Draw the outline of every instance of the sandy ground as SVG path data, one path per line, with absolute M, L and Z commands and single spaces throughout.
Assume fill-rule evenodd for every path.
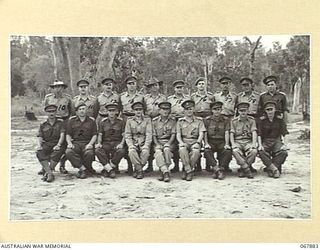
M 172 179 L 170 183 L 158 182 L 158 169 L 141 180 L 137 180 L 125 174 L 126 161 L 122 160 L 120 164 L 121 173 L 115 180 L 98 176 L 82 180 L 75 177 L 76 170 L 67 162 L 67 168 L 70 174 L 65 175 L 55 172 L 56 180 L 52 183 L 43 182 L 37 173 L 41 168 L 35 156 L 36 134 L 40 121 L 32 122 L 27 121 L 23 118 L 12 118 L 11 143 L 11 179 L 10 220 L 47 220 L 70 219 L 103 219 L 148 218 L 239 218 L 294 219 L 311 219 L 310 150 L 310 142 L 297 139 L 301 130 L 310 127 L 302 122 L 291 123 L 288 127 L 290 134 L 287 139 L 290 148 L 288 160 L 283 167 L 283 173 L 280 179 L 269 178 L 262 170 L 263 166 L 259 158 L 253 166 L 259 170 L 254 179 L 238 178 L 236 173 L 237 167 L 234 158 L 231 163 L 231 167 L 234 171 L 222 181 L 212 179 L 209 173 L 204 171 L 196 176 L 192 182 L 187 182 L 180 179 L 180 174 L 172 174 Z M 98 171 L 102 171 L 99 163 L 95 162 L 93 167 Z M 301 186 L 301 191 L 295 192 L 290 190 Z

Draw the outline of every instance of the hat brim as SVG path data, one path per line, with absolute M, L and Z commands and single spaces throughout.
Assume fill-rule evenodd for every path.
M 69 87 L 65 84 L 60 84 L 58 85 L 49 85 L 50 88 L 60 87 L 61 86 L 65 88 Z

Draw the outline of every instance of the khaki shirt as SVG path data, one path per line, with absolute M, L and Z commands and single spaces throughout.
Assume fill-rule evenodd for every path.
M 252 139 L 252 133 L 257 130 L 255 119 L 252 117 L 248 116 L 247 119 L 243 120 L 240 119 L 240 117 L 237 117 L 231 120 L 230 129 L 230 133 L 233 133 L 234 135 L 234 139 L 237 140 L 245 140 Z
M 200 133 L 205 132 L 206 130 L 202 119 L 194 116 L 191 120 L 185 117 L 180 118 L 177 123 L 177 133 L 180 133 L 182 139 L 198 139 Z
M 142 117 L 142 119 L 139 119 L 134 116 L 133 117 L 129 117 L 126 123 L 125 130 L 125 140 L 128 146 L 129 147 L 134 145 L 137 146 L 150 146 L 152 141 L 152 128 L 151 119 L 147 117 Z
M 176 120 L 173 116 L 169 116 L 168 119 L 164 120 L 162 120 L 160 116 L 158 116 L 152 120 L 153 130 L 153 136 L 155 136 L 158 141 L 164 141 L 168 142 L 172 135 L 172 134 L 176 134 Z
M 191 98 L 195 103 L 195 112 L 211 111 L 210 104 L 214 102 L 214 97 L 212 93 L 208 92 L 204 95 L 200 95 L 198 92 L 191 94 Z
M 44 106 L 50 105 L 53 104 L 57 106 L 57 111 L 56 116 L 59 118 L 64 118 L 70 116 L 72 112 L 73 107 L 72 106 L 72 100 L 70 95 L 63 93 L 61 97 L 59 98 L 56 97 L 54 93 L 49 93 L 51 94 L 46 95 L 44 101 Z
M 96 104 L 96 99 L 93 95 L 89 95 L 85 97 L 81 96 L 82 95 L 78 95 L 73 98 L 73 104 L 75 108 L 79 103 L 85 103 L 87 107 L 87 115 L 91 117 L 96 117 L 97 114 L 95 113 L 97 112 L 95 104 Z
M 141 94 L 137 92 L 133 95 L 129 95 L 128 92 L 125 92 L 121 94 L 120 99 L 121 104 L 122 108 L 122 112 L 125 113 L 134 113 L 131 107 L 132 104 L 136 102 L 144 102 L 144 96 Z
M 218 117 L 211 116 L 204 119 L 204 123 L 207 131 L 207 136 L 209 141 L 212 140 L 217 139 L 224 140 L 225 138 L 225 132 L 230 130 L 230 120 L 222 115 L 221 115 Z
M 235 93 L 231 92 L 229 92 L 226 96 L 222 91 L 215 94 L 214 93 L 214 97 L 215 101 L 219 101 L 223 103 L 222 111 L 221 114 L 230 116 L 235 114 L 234 113 L 237 96 Z
M 76 142 L 78 142 L 89 143 L 93 136 L 98 134 L 97 133 L 97 127 L 96 123 L 92 117 L 86 116 L 85 120 L 83 121 L 82 122 L 78 116 L 73 116 L 69 118 L 67 125 L 66 134 L 71 136 L 72 139 Z
M 159 115 L 159 109 L 158 104 L 161 102 L 166 101 L 166 97 L 162 94 L 159 93 L 156 97 L 152 96 L 151 94 L 147 94 L 144 98 L 144 99 L 146 106 L 146 115 L 147 115 L 152 118 L 153 118 Z
M 65 129 L 64 124 L 62 119 L 59 119 L 57 117 L 53 125 L 50 124 L 48 120 L 40 124 L 40 126 L 37 137 L 40 137 L 46 142 L 58 143 L 60 136 L 61 133 L 65 133 Z
M 167 101 L 171 103 L 171 114 L 175 116 L 176 117 L 180 117 L 184 116 L 184 109 L 181 105 L 185 100 L 189 99 L 189 97 L 184 95 L 181 97 L 179 97 L 175 95 L 172 95 L 167 98 Z
M 124 134 L 125 127 L 125 123 L 122 119 L 118 118 L 116 118 L 114 122 L 111 122 L 109 118 L 107 117 L 103 119 L 102 119 L 99 125 L 99 130 L 98 132 L 102 134 L 102 142 L 121 142 Z
M 244 102 L 246 102 L 250 104 L 248 111 L 248 114 L 251 115 L 256 115 L 258 112 L 259 103 L 260 95 L 258 92 L 254 91 L 251 91 L 253 92 L 249 95 L 248 95 L 244 92 L 240 92 L 237 97 L 237 103 Z
M 111 94 L 107 95 L 104 93 L 102 93 L 97 97 L 96 102 L 98 113 L 102 115 L 107 115 L 107 110 L 105 106 L 108 104 L 113 103 L 118 103 L 119 105 L 120 99 L 120 98 L 118 94 L 113 92 Z

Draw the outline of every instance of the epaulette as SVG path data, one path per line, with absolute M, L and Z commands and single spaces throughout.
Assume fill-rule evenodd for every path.
M 244 93 L 244 91 L 240 92 L 236 95 L 238 96 L 242 96 Z
M 195 116 L 195 119 L 202 121 L 203 121 L 203 118 Z
M 124 92 L 119 95 L 121 96 L 128 94 L 126 93 L 128 92 Z
M 69 120 L 74 119 L 78 116 L 71 116 L 69 119 Z
M 264 116 L 262 116 L 258 118 L 261 120 L 265 120 L 267 118 Z
M 93 99 L 97 98 L 93 95 L 89 95 L 88 97 Z
M 70 95 L 66 93 L 62 93 L 62 95 L 66 97 L 71 98 L 71 95 Z
M 182 117 L 177 120 L 179 121 L 185 121 L 185 119 L 186 118 Z
M 267 93 L 267 91 L 263 91 L 265 92 L 260 93 L 260 96 Z
M 119 117 L 115 118 L 121 121 L 123 121 L 123 118 Z
M 73 97 L 73 100 L 75 100 L 80 96 L 78 95 L 77 95 Z
M 192 97 L 196 95 L 198 93 L 195 92 L 190 95 L 190 97 Z
M 156 121 L 160 119 L 160 116 L 156 116 L 158 117 L 154 117 L 152 120 L 152 121 Z
M 280 91 L 277 93 L 281 94 L 286 95 L 284 92 L 280 92 Z
M 94 118 L 90 116 L 88 116 L 91 120 L 95 121 L 95 118 Z
M 260 93 L 256 91 L 253 91 L 254 94 L 260 95 Z
M 211 92 L 207 92 L 208 95 L 213 95 L 213 93 Z
M 254 120 L 255 118 L 249 115 L 247 115 L 248 119 L 250 119 Z
M 60 118 L 57 118 L 57 121 L 63 122 L 64 120 Z
M 102 119 L 101 122 L 102 122 L 108 119 L 108 117 L 106 117 Z
M 232 122 L 239 120 L 239 115 L 238 117 L 232 118 L 231 121 Z
M 44 97 L 45 99 L 49 97 L 54 96 L 54 93 L 50 93 L 48 94 Z
M 166 98 L 169 99 L 176 97 L 173 95 L 171 95 Z

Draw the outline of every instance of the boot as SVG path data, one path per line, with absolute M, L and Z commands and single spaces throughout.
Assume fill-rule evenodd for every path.
M 61 174 L 68 174 L 68 172 L 65 168 L 64 164 L 62 165 L 60 165 L 59 170 Z
M 54 175 L 52 173 L 48 173 L 47 176 L 46 181 L 49 182 L 53 182 L 54 180 Z
M 161 171 L 160 174 L 160 175 L 158 179 L 159 181 L 163 181 L 164 179 L 164 175 Z
M 139 179 L 143 179 L 144 177 L 143 171 L 138 171 L 137 174 L 136 178 Z
M 109 177 L 109 174 L 107 170 L 105 169 L 104 168 L 101 172 L 101 175 L 104 177 Z
M 45 171 L 43 167 L 38 173 L 38 175 L 44 175 L 45 173 Z
M 245 178 L 246 177 L 250 179 L 254 178 L 253 177 L 253 175 L 250 169 L 251 168 L 248 168 L 244 169 Z
M 87 178 L 87 174 L 85 170 L 79 170 L 79 172 L 77 174 L 77 178 L 83 179 Z
M 193 177 L 193 173 L 191 172 L 189 173 L 187 173 L 186 180 L 187 181 L 192 181 Z
M 201 172 L 202 170 L 201 161 L 201 157 L 200 157 L 195 167 L 194 171 L 197 172 Z
M 253 173 L 257 173 L 257 170 L 256 169 L 251 166 L 253 165 L 250 165 L 250 171 Z
M 182 180 L 186 180 L 187 175 L 185 171 L 183 171 L 181 177 Z
M 110 178 L 114 179 L 116 177 L 116 173 L 114 169 L 112 169 L 111 171 L 110 169 L 109 176 Z
M 164 182 L 169 182 L 170 181 L 170 177 L 168 172 L 167 172 L 165 173 L 164 174 Z
M 225 177 L 224 172 L 220 170 L 219 170 L 217 174 L 217 178 L 220 180 L 223 180 Z

